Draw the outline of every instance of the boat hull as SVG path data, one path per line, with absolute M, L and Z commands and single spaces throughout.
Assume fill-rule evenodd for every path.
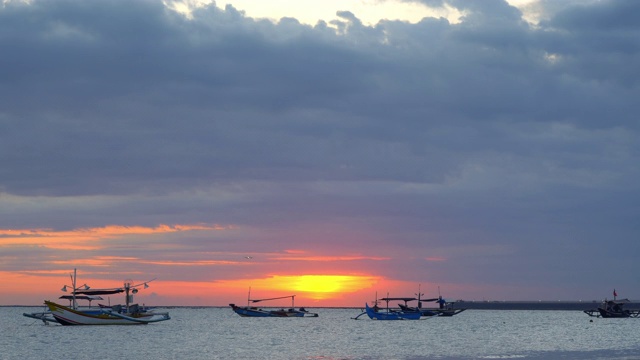
M 240 307 L 233 305 L 235 304 L 230 304 L 230 305 L 235 313 L 236 313 L 242 317 L 274 317 L 274 315 L 273 315 L 268 312 L 258 309 L 254 309 L 246 307 Z
M 446 317 L 450 317 L 458 314 L 466 310 L 467 309 L 441 309 L 443 310 L 441 310 L 439 309 L 434 311 L 438 314 L 438 316 Z
M 365 304 L 365 310 L 368 316 L 373 320 L 419 320 L 421 316 L 420 312 L 378 312 L 368 306 L 368 304 Z
M 432 308 L 430 309 L 410 307 L 400 304 L 398 304 L 401 310 L 406 313 L 414 312 L 418 312 L 424 317 L 439 316 L 446 317 L 450 317 L 459 314 L 467 309 L 455 309 L 451 308 L 447 309 L 436 309 Z
M 265 310 L 257 308 L 249 307 L 240 307 L 233 304 L 229 304 L 233 311 L 237 314 L 243 317 L 309 317 L 318 317 L 318 314 L 293 309 L 283 310 Z
M 606 309 L 598 308 L 597 310 L 602 318 L 629 318 L 631 315 L 629 311 L 622 310 L 617 312 L 610 311 Z
M 92 311 L 80 311 L 48 301 L 44 301 L 53 316 L 61 325 L 135 325 L 146 324 L 170 319 L 167 313 L 122 314 L 114 313 L 108 310 Z

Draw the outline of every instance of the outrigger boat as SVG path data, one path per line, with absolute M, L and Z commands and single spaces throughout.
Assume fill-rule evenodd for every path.
M 148 287 L 148 283 L 152 280 L 135 285 L 125 281 L 123 288 L 103 289 L 97 289 L 91 290 L 89 286 L 76 287 L 76 268 L 72 276 L 72 294 L 60 297 L 70 300 L 70 306 L 65 306 L 49 301 L 44 302 L 50 311 L 23 314 L 24 316 L 41 320 L 46 324 L 51 323 L 58 323 L 62 325 L 126 325 L 145 324 L 169 320 L 170 316 L 167 312 L 161 313 L 152 311 L 133 303 L 133 298 L 140 286 Z M 103 306 L 96 308 L 79 308 L 76 300 L 96 300 L 102 295 L 118 294 L 125 293 L 125 305 Z M 66 284 L 61 290 L 66 292 Z
M 388 300 L 399 301 L 404 301 L 404 304 L 398 304 L 400 309 L 405 312 L 419 312 L 423 317 L 437 316 L 450 317 L 467 310 L 463 308 L 454 308 L 455 301 L 447 301 L 441 295 L 437 298 L 422 299 L 423 293 L 420 292 L 420 286 L 419 288 L 419 292 L 416 294 L 417 298 L 413 297 L 399 298 L 391 298 Z M 434 302 L 438 303 L 438 308 L 422 308 L 422 302 Z M 417 307 L 412 307 L 408 306 L 408 302 L 417 300 Z M 440 290 L 438 286 L 438 291 L 440 294 Z
M 294 303 L 295 295 L 263 299 L 250 299 L 250 288 L 246 307 L 241 307 L 234 304 L 229 304 L 234 312 L 243 317 L 318 317 L 318 313 L 312 313 L 303 308 L 295 309 Z M 291 298 L 291 308 L 285 309 L 283 308 L 275 310 L 267 309 L 263 309 L 251 306 L 250 303 L 256 303 L 266 301 L 282 299 L 286 299 L 287 298 Z
M 460 313 L 467 309 L 461 308 L 453 308 L 453 304 L 456 302 L 451 302 L 447 301 L 441 297 L 431 299 L 409 298 L 395 298 L 391 300 L 401 300 L 405 301 L 405 304 L 398 304 L 399 308 L 406 312 L 420 312 L 422 316 L 428 317 L 429 316 L 435 316 L 450 317 Z M 428 302 L 433 301 L 439 303 L 439 308 L 422 308 L 422 302 L 424 301 Z M 418 307 L 411 307 L 407 305 L 408 301 L 415 301 L 416 299 L 418 302 Z
M 374 306 L 370 307 L 366 302 L 365 305 L 365 311 L 360 314 L 352 319 L 357 320 L 362 316 L 366 314 L 370 319 L 375 320 L 419 320 L 421 317 L 421 313 L 414 311 L 405 311 L 401 309 L 389 309 L 389 302 L 393 300 L 402 299 L 400 298 L 392 298 L 386 297 L 379 300 L 386 301 L 386 309 L 379 309 L 378 304 L 378 299 L 374 300 Z
M 630 300 L 626 299 L 617 300 L 617 294 L 614 289 L 614 300 L 604 300 L 598 308 L 594 309 L 584 310 L 586 314 L 593 317 L 612 318 L 635 318 L 640 317 L 640 309 L 624 309 L 623 306 L 628 303 L 630 303 Z

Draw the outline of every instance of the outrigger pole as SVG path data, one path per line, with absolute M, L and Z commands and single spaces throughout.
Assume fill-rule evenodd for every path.
M 292 300 L 292 307 L 294 307 L 294 299 L 296 295 L 288 295 L 290 296 L 277 297 L 273 298 L 261 299 L 249 299 L 249 301 L 255 303 L 263 301 L 275 300 L 280 299 L 291 298 Z

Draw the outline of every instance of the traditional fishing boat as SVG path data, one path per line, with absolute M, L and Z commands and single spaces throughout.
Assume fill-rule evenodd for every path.
M 378 300 L 376 294 L 376 298 L 374 301 L 374 306 L 370 307 L 366 302 L 365 305 L 365 310 L 359 315 L 351 319 L 358 320 L 362 316 L 366 314 L 370 319 L 375 320 L 419 320 L 421 317 L 421 313 L 416 311 L 405 311 L 401 309 L 389 309 L 389 302 L 394 300 L 403 299 L 405 298 L 391 298 L 387 297 Z M 379 301 L 386 301 L 386 309 L 381 309 L 378 305 Z
M 121 312 L 111 309 L 100 309 L 96 311 L 77 310 L 69 307 L 63 306 L 53 302 L 45 301 L 53 316 L 59 324 L 66 325 L 130 325 L 147 324 L 171 319 L 168 313 L 160 313 L 145 311 L 136 306 L 130 306 L 127 308 L 122 308 Z
M 133 303 L 134 295 L 139 292 L 138 287 L 148 288 L 148 281 L 135 285 L 127 280 L 122 288 L 102 289 L 91 289 L 86 284 L 80 287 L 76 287 L 76 268 L 71 278 L 72 284 L 72 293 L 61 297 L 70 301 L 70 306 L 64 306 L 51 301 L 45 301 L 48 311 L 32 313 L 23 313 L 24 316 L 41 320 L 45 323 L 58 323 L 62 325 L 124 325 L 145 324 L 169 320 L 170 316 L 165 312 L 156 312 Z M 77 300 L 97 300 L 100 295 L 120 294 L 125 292 L 125 305 L 103 306 L 96 308 L 80 308 L 77 304 Z M 61 290 L 67 292 L 67 284 Z
M 430 299 L 410 298 L 396 298 L 392 300 L 404 300 L 406 304 L 398 304 L 399 308 L 406 312 L 420 312 L 422 317 L 423 316 L 427 317 L 432 316 L 437 316 L 450 317 L 460 313 L 466 310 L 465 308 L 454 308 L 452 305 L 456 303 L 452 301 L 448 301 L 441 297 Z M 422 308 L 422 302 L 428 302 L 433 301 L 439 304 L 439 308 Z M 412 307 L 407 305 L 408 301 L 415 301 L 416 299 L 418 302 L 418 307 Z
M 382 299 L 380 300 L 395 301 L 403 301 L 405 304 L 398 304 L 400 309 L 405 312 L 419 312 L 424 317 L 437 316 L 450 317 L 467 310 L 463 308 L 454 308 L 455 301 L 450 301 L 446 300 L 440 295 L 436 298 L 422 299 L 423 294 L 420 290 L 420 285 L 419 290 L 415 297 L 392 298 L 386 299 Z M 423 302 L 434 302 L 438 304 L 438 308 L 423 308 Z M 413 307 L 407 304 L 412 301 L 417 301 L 417 306 Z M 440 289 L 438 286 L 438 293 L 440 293 Z
M 617 300 L 617 293 L 614 288 L 613 296 L 614 294 L 614 300 L 603 300 L 600 306 L 595 309 L 583 310 L 586 314 L 593 317 L 612 318 L 635 318 L 640 317 L 640 309 L 624 309 L 624 305 L 630 303 L 630 300 L 626 299 Z
M 318 317 L 318 313 L 312 313 L 303 308 L 295 309 L 294 303 L 295 295 L 263 299 L 250 299 L 250 288 L 249 291 L 249 295 L 247 301 L 247 306 L 237 306 L 234 304 L 229 304 L 234 312 L 243 317 Z M 286 299 L 291 297 L 291 307 L 287 309 L 282 308 L 278 309 L 266 309 L 250 306 L 251 302 L 252 303 L 282 299 Z
M 380 311 L 380 309 L 372 308 L 367 304 L 365 304 L 365 311 L 369 318 L 373 320 L 419 320 L 422 315 L 418 312 L 412 312 L 396 311 L 387 309 L 386 311 Z

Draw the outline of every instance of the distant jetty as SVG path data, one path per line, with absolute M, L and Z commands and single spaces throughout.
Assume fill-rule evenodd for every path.
M 453 306 L 455 308 L 459 308 L 483 310 L 578 310 L 582 311 L 591 309 L 597 307 L 602 301 L 516 301 L 473 301 L 457 300 Z M 640 301 L 632 301 L 626 305 L 630 308 L 640 308 Z

